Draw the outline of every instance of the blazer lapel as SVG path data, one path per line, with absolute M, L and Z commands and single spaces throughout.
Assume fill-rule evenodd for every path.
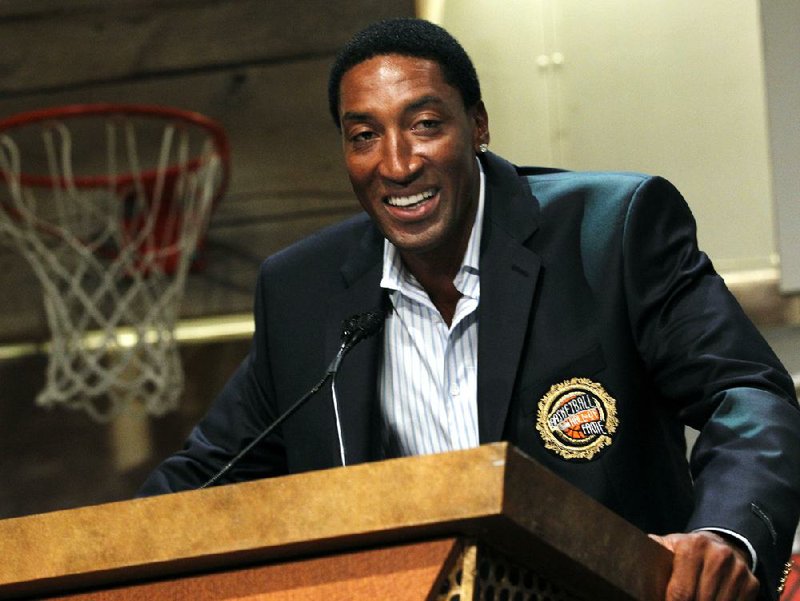
M 523 245 L 538 227 L 539 210 L 537 202 L 512 165 L 488 152 L 482 160 L 486 177 L 486 198 L 480 269 L 481 295 L 479 308 L 478 377 L 478 403 L 479 435 L 481 444 L 501 439 L 529 320 L 541 262 L 540 257 Z
M 360 463 L 378 458 L 379 448 L 379 407 L 377 389 L 378 366 L 382 356 L 382 334 L 363 340 L 352 349 L 342 362 L 335 382 L 347 464 Z M 383 308 L 384 297 L 381 287 L 383 239 L 374 227 L 370 227 L 355 250 L 341 269 L 345 284 L 345 291 L 329 300 L 326 317 L 326 331 L 325 347 L 328 355 L 332 360 L 340 348 L 342 322 L 353 315 Z M 333 465 L 340 464 L 338 445 L 332 451 L 335 457 Z

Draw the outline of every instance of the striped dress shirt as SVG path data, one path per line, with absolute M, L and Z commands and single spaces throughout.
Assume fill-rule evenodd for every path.
M 384 247 L 382 288 L 386 289 L 393 308 L 385 322 L 383 363 L 379 375 L 379 390 L 382 413 L 382 442 L 387 457 L 427 454 L 473 447 L 479 445 L 477 407 L 477 353 L 478 329 L 477 310 L 480 298 L 479 259 L 484 207 L 484 175 L 481 169 L 478 208 L 466 251 L 460 268 L 453 282 L 461 295 L 449 328 L 421 285 L 405 268 L 396 247 L 386 240 Z

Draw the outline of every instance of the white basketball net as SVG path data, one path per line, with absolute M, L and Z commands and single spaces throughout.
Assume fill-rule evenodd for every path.
M 207 130 L 170 119 L 123 115 L 93 116 L 32 124 L 0 134 L 0 189 L 0 232 L 6 232 L 30 264 L 42 286 L 46 313 L 52 337 L 45 388 L 38 394 L 37 403 L 44 406 L 62 405 L 85 410 L 94 420 L 106 421 L 132 406 L 158 416 L 175 407 L 183 388 L 183 373 L 174 335 L 179 305 L 198 240 L 205 234 L 212 205 L 222 181 L 222 160 Z M 54 184 L 44 186 L 27 182 L 23 173 L 48 173 Z M 88 171 L 105 176 L 102 184 L 86 185 L 82 179 Z M 81 166 L 74 162 L 73 149 L 81 150 Z M 80 138 L 95 135 L 94 141 Z

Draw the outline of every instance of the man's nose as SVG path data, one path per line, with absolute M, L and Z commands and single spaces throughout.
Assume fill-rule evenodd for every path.
M 394 183 L 406 184 L 415 179 L 421 171 L 422 159 L 415 150 L 414 143 L 402 135 L 388 135 L 384 140 L 379 168 L 380 176 Z

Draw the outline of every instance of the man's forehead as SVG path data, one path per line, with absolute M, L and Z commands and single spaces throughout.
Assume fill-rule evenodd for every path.
M 446 106 L 445 100 L 434 94 L 424 94 L 418 97 L 409 99 L 405 102 L 400 107 L 404 113 L 412 113 L 423 109 L 440 106 Z M 359 109 L 350 110 L 343 105 L 343 113 L 341 119 L 343 121 L 363 121 L 371 119 L 374 116 L 371 110 L 357 110 Z
M 359 108 L 354 106 L 344 107 L 353 103 L 366 105 L 390 101 L 394 104 L 402 104 L 412 109 L 427 105 L 446 103 L 460 96 L 458 90 L 447 82 L 438 63 L 429 59 L 396 55 L 379 55 L 363 61 L 346 72 L 340 82 L 340 100 L 342 113 Z
M 422 74 L 445 83 L 444 72 L 439 62 L 433 59 L 411 55 L 407 55 L 395 53 L 373 55 L 355 64 L 345 71 L 340 81 L 340 88 L 347 83 L 358 83 L 367 78 L 380 78 L 388 80 L 395 78 L 399 80 L 415 77 Z

